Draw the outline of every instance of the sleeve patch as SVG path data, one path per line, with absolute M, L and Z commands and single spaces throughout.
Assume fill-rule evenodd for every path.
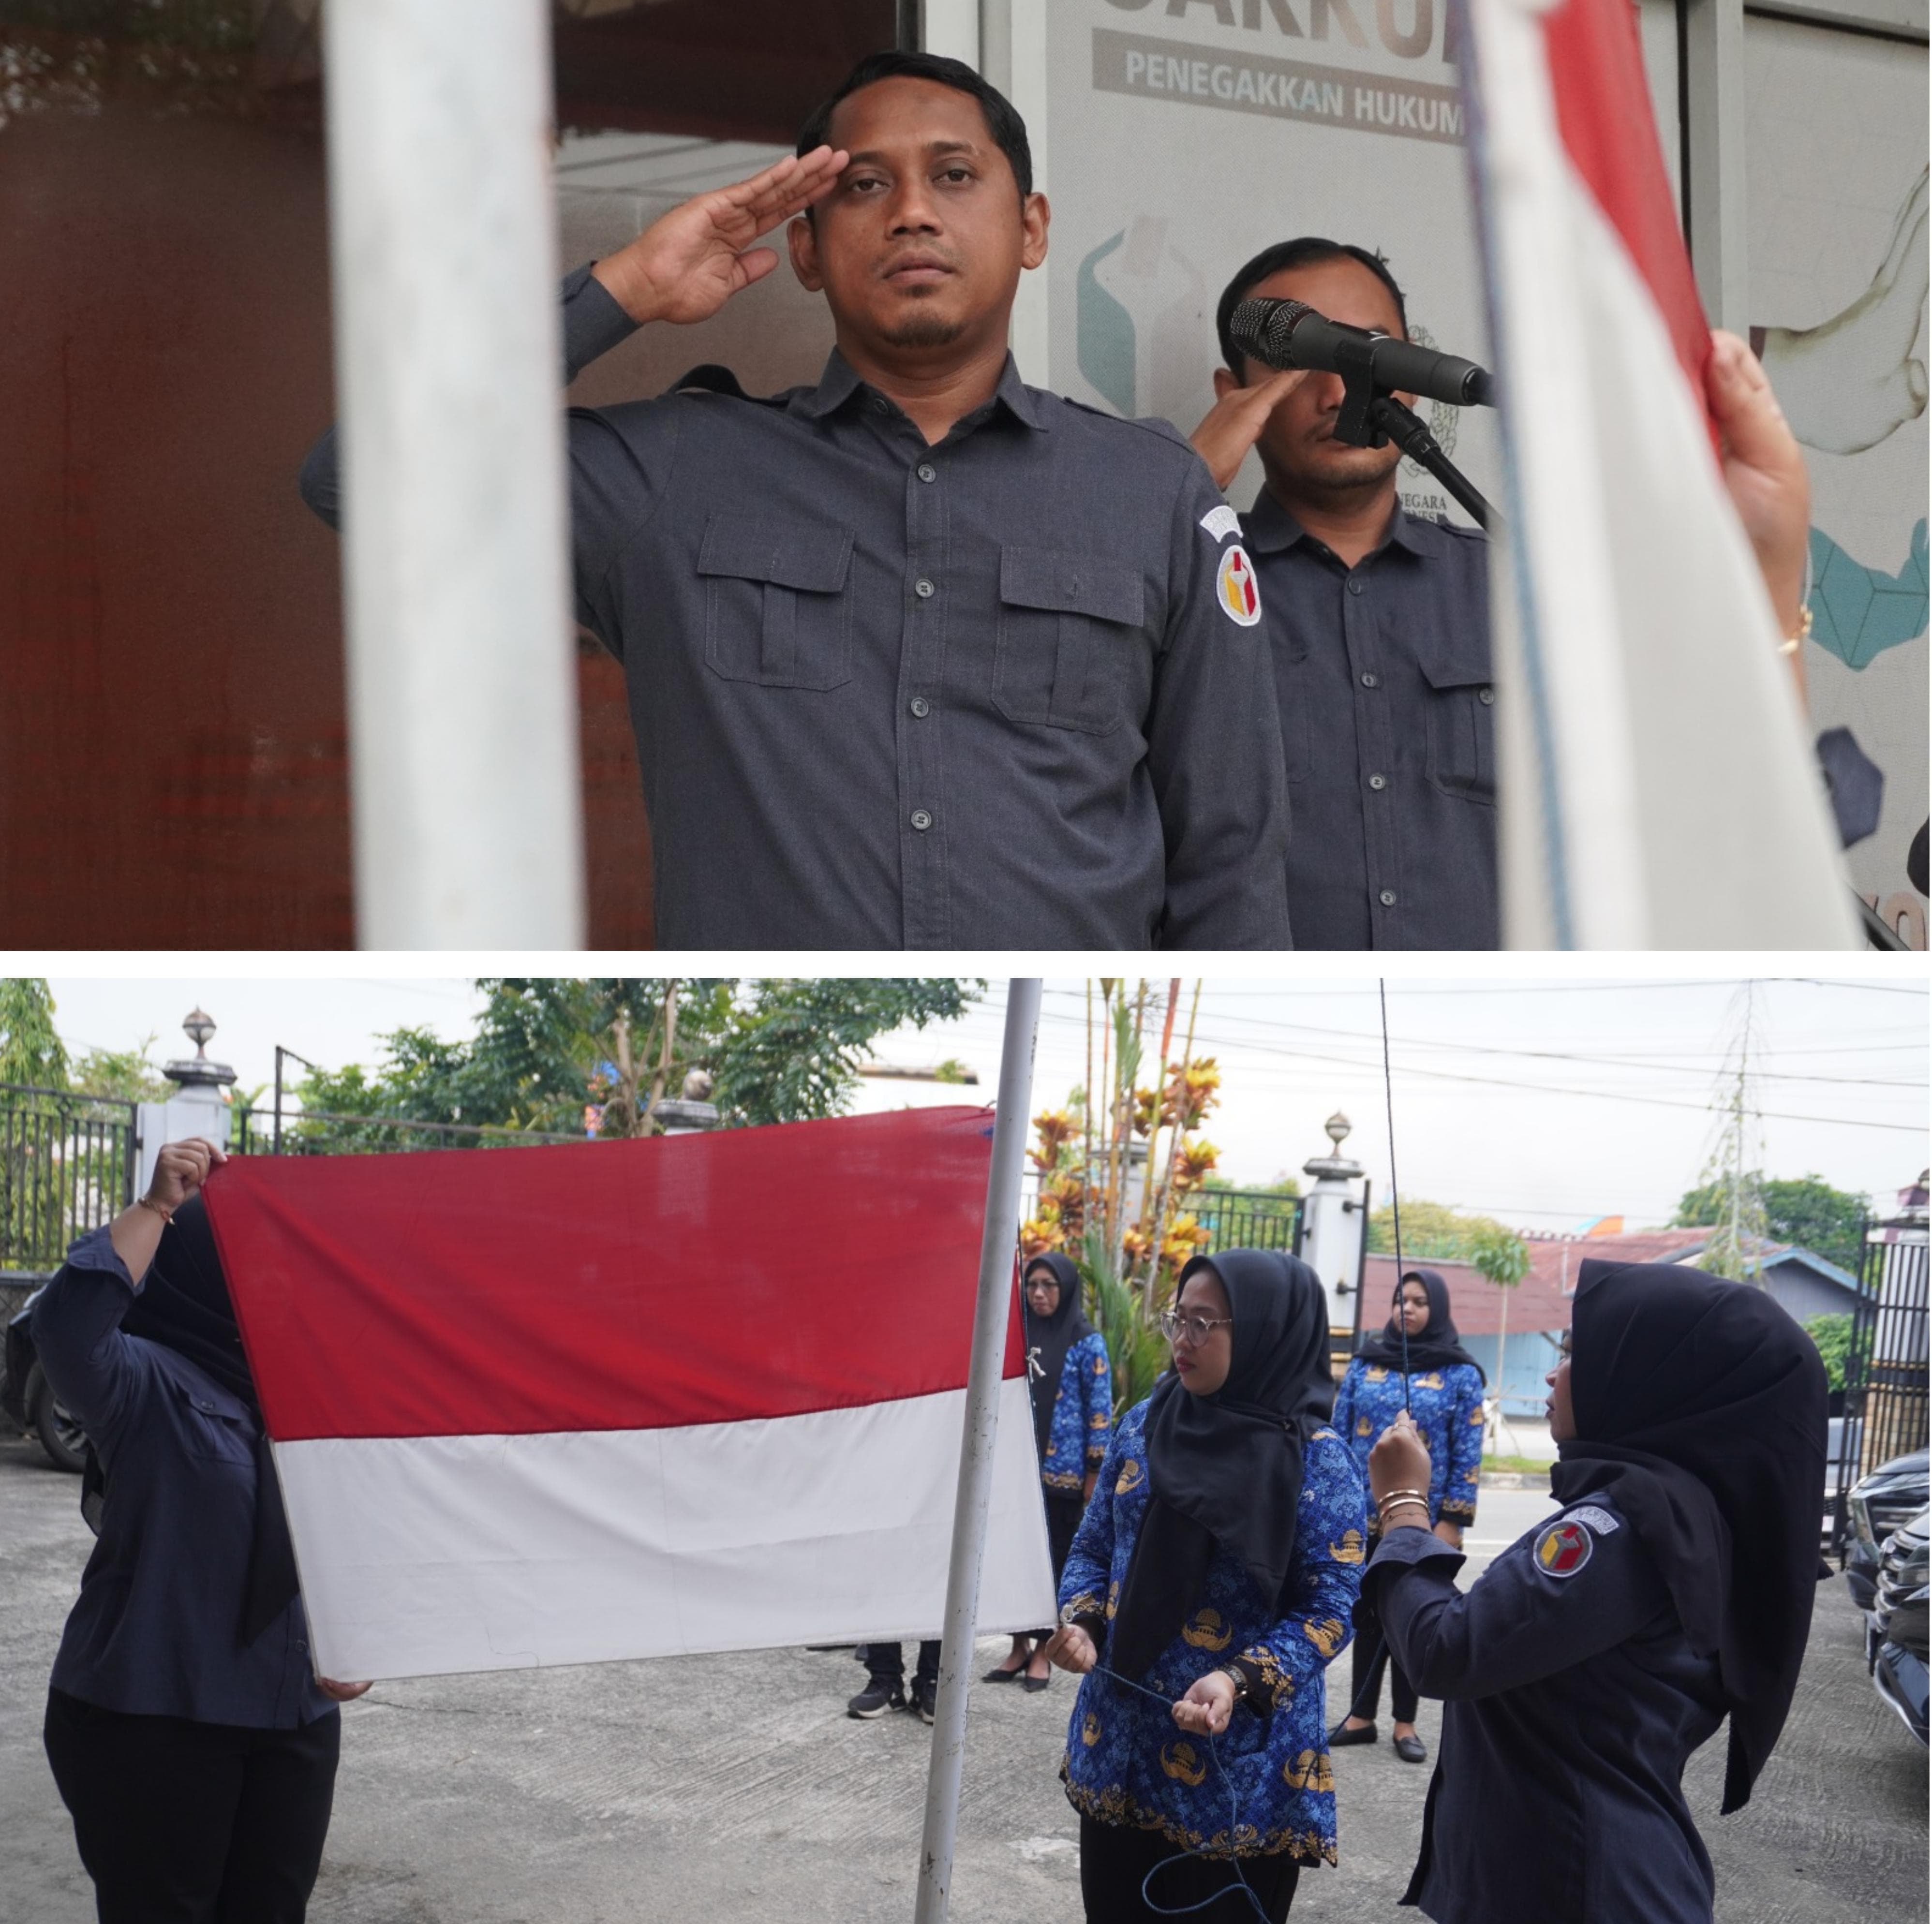
M 1564 1521 L 1581 1523 L 1599 1534 L 1607 1535 L 1613 1533 L 1620 1527 L 1619 1520 L 1607 1511 L 1595 1506 L 1584 1506 L 1565 1512 Z
M 1574 1576 L 1586 1566 L 1593 1552 L 1594 1542 L 1587 1527 L 1571 1518 L 1564 1518 L 1547 1526 L 1537 1536 L 1533 1551 L 1534 1561 L 1545 1575 L 1561 1579 Z
M 1199 526 L 1218 542 L 1239 532 L 1240 526 L 1239 516 L 1233 508 L 1224 504 L 1216 507 L 1201 518 Z
M 1242 545 L 1238 542 L 1223 550 L 1216 574 L 1216 595 L 1223 613 L 1238 625 L 1252 628 L 1262 619 L 1262 606 L 1256 574 L 1251 562 Z

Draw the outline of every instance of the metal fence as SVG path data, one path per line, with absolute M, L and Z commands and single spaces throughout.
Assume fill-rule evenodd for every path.
M 1304 1199 L 1258 1192 L 1203 1189 L 1192 1192 L 1183 1206 L 1209 1233 L 1208 1251 L 1248 1248 L 1298 1251 L 1300 1244 Z
M 136 1160 L 134 1104 L 29 1086 L 0 1084 L 0 1281 L 38 1279 L 59 1267 L 70 1241 L 110 1219 L 133 1200 Z
M 1843 1555 L 1847 1526 L 1846 1494 L 1859 1478 L 1890 1460 L 1928 1446 L 1928 1254 L 1927 1223 L 1918 1217 L 1904 1217 L 1868 1226 L 1864 1234 L 1859 1288 L 1846 1363 L 1844 1414 L 1832 1473 L 1832 1551 Z

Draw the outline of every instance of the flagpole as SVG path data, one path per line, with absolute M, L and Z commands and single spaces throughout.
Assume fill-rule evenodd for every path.
M 1037 978 L 1010 981 L 979 1274 L 914 1924 L 945 1924 L 952 1881 L 976 1609 L 994 1458 L 998 1399 L 1009 1323 L 1020 1188 L 1042 989 Z

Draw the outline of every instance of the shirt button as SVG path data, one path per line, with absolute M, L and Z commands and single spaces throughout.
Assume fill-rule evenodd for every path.
M 1495 699 L 1492 688 L 1486 686 L 1478 691 L 1478 699 L 1485 706 L 1492 705 Z
M 292 1650 L 297 1654 L 306 1654 L 308 1647 L 305 1641 L 296 1639 L 292 1644 Z
M 1378 899 L 1382 905 L 1386 907 L 1394 907 L 1398 898 L 1394 891 L 1384 889 L 1379 892 Z
M 921 599 L 930 598 L 936 592 L 934 585 L 930 580 L 922 578 L 915 583 L 915 593 Z
M 1359 677 L 1363 687 L 1372 689 L 1378 685 L 1378 676 L 1372 672 L 1365 672 Z
M 883 415 L 890 412 L 891 404 L 884 397 L 874 397 L 872 404 L 874 412 Z
M 917 478 L 921 482 L 929 484 L 934 482 L 937 477 L 937 470 L 930 463 L 921 463 L 916 469 Z
M 1347 583 L 1348 592 L 1352 595 L 1359 595 L 1363 591 L 1362 583 L 1359 580 L 1351 577 Z
M 930 714 L 930 704 L 927 698 L 922 696 L 916 696 L 911 699 L 910 704 L 910 712 L 916 718 L 925 718 Z
M 1382 773 L 1372 774 L 1369 778 L 1369 785 L 1372 790 L 1380 792 L 1388 786 L 1386 778 Z
M 934 819 L 929 811 L 922 809 L 914 811 L 910 818 L 910 823 L 915 830 L 922 832 L 930 829 Z

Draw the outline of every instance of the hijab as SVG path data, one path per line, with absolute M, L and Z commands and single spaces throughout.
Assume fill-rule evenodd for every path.
M 175 1351 L 246 1406 L 255 1420 L 255 1508 L 244 1608 L 237 1631 L 241 1646 L 251 1645 L 297 1593 L 298 1581 L 292 1548 L 259 1401 L 205 1204 L 197 1194 L 179 1206 L 165 1228 L 155 1258 L 121 1325 L 123 1332 Z M 82 1512 L 98 1530 L 108 1488 L 98 1458 L 90 1445 L 83 1478 Z
M 1030 1386 L 1037 1453 L 1043 1464 L 1049 1444 L 1052 1413 L 1068 1350 L 1092 1332 L 1082 1309 L 1081 1278 L 1073 1262 L 1062 1254 L 1050 1253 L 1032 1257 L 1023 1266 L 1022 1301 L 1028 1356 Z M 1025 1301 L 1024 1278 L 1041 1268 L 1048 1271 L 1059 1286 L 1059 1301 L 1053 1314 L 1043 1317 L 1035 1314 Z
M 1238 1250 L 1193 1258 L 1181 1272 L 1180 1284 L 1204 1268 L 1218 1275 L 1231 1304 L 1232 1360 L 1226 1381 L 1214 1393 L 1196 1395 L 1171 1371 L 1156 1385 L 1149 1401 L 1144 1446 L 1150 1498 L 1126 1573 L 1111 1641 L 1110 1666 L 1129 1678 L 1142 1676 L 1197 1608 L 1216 1546 L 1237 1558 L 1270 1602 L 1281 1596 L 1292 1563 L 1306 1438 L 1328 1419 L 1334 1404 L 1326 1299 L 1314 1270 L 1282 1251 Z
M 1432 1269 L 1414 1269 L 1406 1271 L 1395 1288 L 1394 1313 L 1383 1330 L 1363 1344 L 1357 1355 L 1366 1362 L 1411 1374 L 1464 1364 L 1475 1368 L 1486 1385 L 1482 1368 L 1462 1344 L 1451 1314 L 1448 1285 L 1441 1274 Z M 1401 1317 L 1402 1286 L 1412 1279 L 1420 1282 L 1427 1294 L 1430 1315 L 1423 1330 L 1407 1337 L 1406 1356 Z
M 1827 1380 L 1814 1341 L 1764 1290 L 1674 1265 L 1623 1265 L 1593 1259 L 1582 1264 L 1574 1312 L 1570 1392 L 1578 1437 L 1561 1444 L 1551 1485 L 1562 1503 L 1605 1493 L 1656 1560 L 1693 1649 L 1717 1657 L 1730 1723 L 1723 1811 L 1743 1806 L 1786 1720 L 1806 1645 L 1818 1569 L 1818 1517 L 1825 1475 Z

